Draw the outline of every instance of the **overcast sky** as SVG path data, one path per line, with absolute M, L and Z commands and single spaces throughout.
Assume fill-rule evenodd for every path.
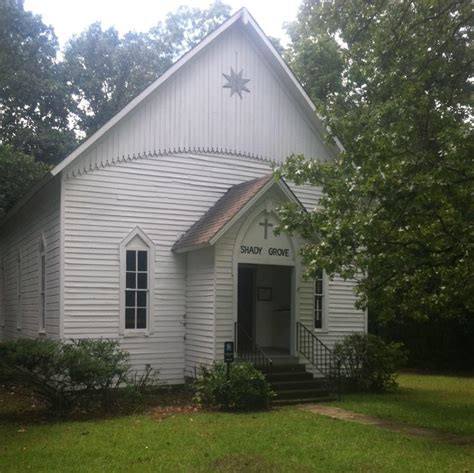
M 114 26 L 122 33 L 132 30 L 137 31 L 145 31 L 165 17 L 167 13 L 175 10 L 177 6 L 183 4 L 195 7 L 207 8 L 211 2 L 206 0 L 82 0 L 78 2 L 73 0 L 25 0 L 25 9 L 41 15 L 44 23 L 53 26 L 62 47 L 73 34 L 78 34 L 90 24 L 99 20 L 105 27 Z M 279 37 L 285 45 L 287 39 L 282 27 L 283 22 L 294 21 L 300 1 L 295 0 L 225 0 L 223 2 L 232 6 L 233 12 L 245 5 L 267 35 Z

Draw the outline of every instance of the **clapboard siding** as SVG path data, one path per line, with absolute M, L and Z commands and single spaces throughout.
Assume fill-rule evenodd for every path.
M 101 336 L 121 339 L 124 347 L 131 350 L 132 360 L 136 369 L 142 369 L 154 356 L 153 367 L 160 369 L 162 378 L 169 382 L 178 382 L 183 379 L 184 371 L 193 375 L 194 365 L 211 360 L 215 349 L 218 357 L 222 350 L 216 350 L 215 345 L 228 338 L 233 329 L 232 230 L 226 235 L 227 247 L 224 241 L 219 243 L 219 249 L 225 248 L 227 256 L 207 261 L 202 258 L 207 252 L 177 256 L 170 251 L 172 243 L 233 185 L 264 175 L 271 171 L 269 164 L 256 159 L 222 156 L 177 154 L 172 156 L 161 156 L 124 162 L 64 180 L 65 223 L 64 330 L 65 337 L 90 337 Z M 156 244 L 155 271 L 155 309 L 152 335 L 138 339 L 119 336 L 120 305 L 119 262 L 119 244 L 136 226 L 140 227 Z M 215 289 L 215 307 L 213 302 L 214 278 L 220 280 Z M 308 188 L 297 188 L 297 193 L 309 193 Z M 200 258 L 201 269 L 194 267 Z
M 186 334 L 185 355 L 186 365 L 185 372 L 186 376 L 193 377 L 200 366 L 211 364 L 214 358 L 214 334 L 215 330 L 214 309 L 214 249 L 208 248 L 187 254 L 186 297 Z
M 331 155 L 307 115 L 285 86 L 256 44 L 250 38 L 239 22 L 224 33 L 187 63 L 109 131 L 102 139 L 87 150 L 67 168 L 67 173 L 76 173 L 114 164 L 119 161 L 140 155 L 172 153 L 178 150 L 211 152 L 216 150 L 282 162 L 291 154 L 302 154 L 320 159 L 330 159 Z M 230 90 L 222 87 L 226 82 L 222 73 L 230 74 L 231 66 L 237 73 L 243 70 L 243 76 L 251 81 L 247 83 L 250 93 L 243 92 L 242 100 L 236 93 L 230 98 Z
M 213 274 L 208 263 L 203 261 L 203 274 L 192 274 L 192 265 L 186 258 L 196 258 L 192 255 L 174 255 L 170 250 L 175 240 L 233 185 L 271 172 L 267 164 L 259 160 L 235 157 L 178 154 L 123 162 L 113 166 L 66 179 L 64 183 L 64 271 L 64 337 L 102 337 L 120 338 L 124 348 L 130 350 L 134 367 L 142 371 L 147 363 L 160 370 L 160 378 L 170 383 L 183 382 L 185 363 L 189 372 L 194 370 L 193 365 L 211 358 L 214 348 L 213 336 L 208 337 L 206 331 L 214 313 L 211 290 Z M 121 337 L 119 333 L 120 309 L 119 244 L 137 225 L 143 230 L 156 246 L 153 331 L 148 337 Z M 185 337 L 193 342 L 185 347 Z
M 0 334 L 6 339 L 21 337 L 38 337 L 40 325 L 40 247 L 42 234 L 44 234 L 46 245 L 46 336 L 59 339 L 60 329 L 60 218 L 60 179 L 57 178 L 44 187 L 31 202 L 7 222 L 0 232 L 0 262 L 4 263 L 4 280 L 0 284 L 0 325 L 4 325 Z M 21 291 L 21 330 L 17 330 L 17 315 L 19 310 L 18 297 L 18 255 L 21 251 L 22 284 Z

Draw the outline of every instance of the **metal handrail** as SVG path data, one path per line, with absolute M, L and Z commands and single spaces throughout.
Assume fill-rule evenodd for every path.
M 317 337 L 312 331 L 301 322 L 297 322 L 297 351 L 303 356 L 327 379 L 331 381 L 336 381 L 337 385 L 337 390 L 338 396 L 340 395 L 341 373 L 341 369 L 342 363 L 338 356 Z
M 268 371 L 271 371 L 273 364 L 273 359 L 259 346 L 242 326 L 239 322 L 235 322 L 234 327 L 234 339 L 236 352 L 239 358 L 243 360 L 251 363 L 258 368 L 264 368 Z M 245 347 L 239 341 L 240 336 L 243 336 L 248 343 Z

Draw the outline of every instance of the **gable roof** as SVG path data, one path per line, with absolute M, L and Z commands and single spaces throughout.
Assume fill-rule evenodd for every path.
M 110 130 L 128 115 L 163 84 L 173 76 L 186 64 L 193 58 L 235 24 L 240 21 L 248 33 L 257 43 L 265 56 L 303 111 L 319 133 L 325 134 L 327 130 L 318 116 L 313 103 L 297 79 L 255 20 L 245 7 L 239 10 L 219 27 L 202 40 L 199 44 L 186 53 L 156 80 L 90 137 L 87 139 L 50 171 L 46 174 L 44 178 L 27 193 L 7 215 L 4 221 L 8 219 L 30 200 L 33 195 L 53 177 L 58 175 L 70 164 L 82 155 L 95 144 Z M 342 149 L 338 142 L 338 148 Z
M 276 185 L 280 187 L 291 200 L 299 203 L 298 199 L 282 179 L 274 179 L 272 173 L 262 177 L 241 183 L 233 186 L 201 217 L 173 244 L 172 251 L 179 253 L 190 251 L 213 245 L 255 202 L 272 187 Z
M 317 116 L 315 106 L 293 73 L 268 39 L 260 27 L 244 6 L 213 32 L 206 37 L 197 45 L 184 55 L 163 74 L 149 86 L 95 133 L 77 148 L 59 164 L 50 171 L 53 176 L 58 174 L 67 166 L 101 138 L 104 134 L 125 117 L 165 82 L 201 51 L 219 37 L 233 25 L 240 21 L 247 27 L 250 35 L 262 45 L 262 49 L 273 66 L 278 69 L 287 86 L 291 88 L 295 97 L 303 108 L 312 118 L 313 123 L 319 131 L 327 132 L 325 127 Z

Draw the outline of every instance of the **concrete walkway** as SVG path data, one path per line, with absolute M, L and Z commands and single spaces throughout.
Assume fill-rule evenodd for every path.
M 302 405 L 301 409 L 335 419 L 359 423 L 362 424 L 375 426 L 390 431 L 401 433 L 452 444 L 466 446 L 474 446 L 474 437 L 447 433 L 393 421 L 385 420 L 375 417 L 350 411 L 340 408 L 318 404 L 310 404 L 306 405 Z

